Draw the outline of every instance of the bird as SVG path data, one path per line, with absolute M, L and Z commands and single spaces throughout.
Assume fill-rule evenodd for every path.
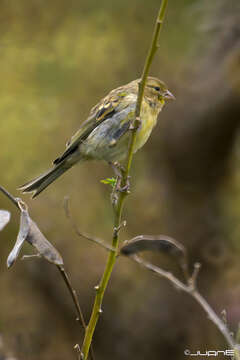
M 34 198 L 38 195 L 53 182 L 74 165 L 79 162 L 90 160 L 103 160 L 111 164 L 118 163 L 126 158 L 128 151 L 128 146 L 131 129 L 131 125 L 134 118 L 137 100 L 140 79 L 137 79 L 125 85 L 119 87 L 113 90 L 91 109 L 90 113 L 87 119 L 81 124 L 79 129 L 66 144 L 66 149 L 60 157 L 53 161 L 53 167 L 43 174 L 19 187 L 23 193 L 33 193 L 32 198 Z M 134 153 L 138 150 L 145 144 L 157 122 L 158 116 L 164 105 L 166 100 L 175 99 L 174 95 L 170 92 L 164 82 L 155 77 L 148 76 L 146 80 L 140 114 L 140 125 L 137 130 L 136 139 L 133 151 Z

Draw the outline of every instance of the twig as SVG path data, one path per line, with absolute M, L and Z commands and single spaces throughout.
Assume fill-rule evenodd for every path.
M 11 200 L 13 204 L 19 209 L 19 200 L 21 199 L 17 198 L 16 198 L 7 191 L 4 187 L 0 186 L 0 191 L 10 199 L 10 202 Z
M 129 258 L 140 264 L 143 268 L 144 267 L 160 276 L 165 278 L 169 280 L 174 286 L 176 288 L 179 290 L 181 290 L 187 292 L 189 291 L 189 287 L 183 283 L 178 279 L 170 272 L 164 270 L 150 263 L 136 255 L 131 255 L 133 256 L 129 256 Z
M 57 267 L 68 289 L 74 303 L 77 313 L 77 320 L 79 323 L 80 321 L 82 325 L 84 330 L 86 331 L 86 324 L 79 302 L 76 291 L 73 287 L 71 283 L 70 279 L 63 266 L 57 265 Z M 90 353 L 92 360 L 94 360 L 94 355 L 92 347 L 91 346 Z M 79 350 L 80 348 L 78 344 L 75 347 L 75 349 Z M 80 359 L 82 358 L 80 357 L 79 357 Z
M 113 203 L 114 217 L 114 229 L 112 239 L 112 249 L 109 254 L 103 275 L 99 285 L 96 291 L 96 295 L 89 323 L 86 329 L 85 335 L 82 348 L 83 356 L 83 360 L 87 360 L 89 350 L 98 319 L 102 311 L 102 305 L 104 294 L 110 278 L 117 256 L 119 244 L 119 230 L 116 231 L 121 223 L 124 200 L 128 194 L 127 187 L 128 189 L 129 174 L 132 162 L 134 145 L 136 141 L 137 130 L 140 124 L 140 115 L 145 85 L 146 81 L 152 61 L 158 47 L 158 42 L 160 31 L 161 30 L 168 0 L 162 0 L 156 22 L 152 40 L 144 66 L 139 87 L 135 112 L 135 117 L 133 123 L 131 125 L 132 131 L 130 137 L 125 171 L 123 171 L 123 175 L 121 181 L 121 185 L 122 189 L 126 189 L 126 191 L 121 191 L 114 204 Z
M 110 245 L 109 245 L 103 240 L 99 238 L 93 236 L 81 231 L 76 227 L 74 227 L 75 233 L 79 236 L 84 238 L 99 245 L 105 249 L 105 250 L 110 251 L 114 251 L 114 248 Z M 72 224 L 73 226 L 75 225 L 73 224 Z
M 78 317 L 77 320 L 81 322 L 84 329 L 86 328 L 86 325 L 83 314 L 81 310 L 77 295 L 75 289 L 74 290 L 70 281 L 69 277 L 66 272 L 63 266 L 57 265 L 57 267 L 68 289 L 73 301 L 76 308 L 77 313 Z
M 229 331 L 229 330 L 226 325 L 215 312 L 212 308 L 199 292 L 196 289 L 189 293 L 198 303 L 204 310 L 207 314 L 209 318 L 216 326 L 217 327 L 224 337 L 226 341 L 230 346 L 231 348 L 235 350 L 237 345 L 234 340 Z M 237 359 L 240 359 L 239 354 L 237 351 Z
M 103 240 L 99 238 L 93 236 L 79 230 L 79 229 L 72 217 L 69 207 L 69 199 L 66 195 L 66 197 L 64 197 L 64 202 L 63 207 L 67 218 L 70 222 L 76 234 L 77 235 L 86 239 L 99 245 L 109 251 L 114 251 L 114 249 L 108 244 Z
M 200 268 L 199 264 L 197 262 L 195 265 L 194 275 L 189 280 L 187 285 L 174 276 L 171 272 L 168 272 L 150 263 L 136 255 L 130 256 L 130 258 L 139 264 L 143 267 L 155 273 L 159 276 L 163 277 L 170 281 L 171 284 L 178 289 L 183 291 L 193 297 L 206 313 L 208 317 L 216 326 L 222 334 L 228 344 L 235 352 L 235 356 L 237 360 L 240 360 L 240 357 L 238 345 L 234 340 L 227 326 L 224 322 L 216 313 L 213 309 L 198 291 L 196 285 L 197 276 Z
M 39 253 L 35 254 L 29 255 L 23 255 L 21 259 L 22 260 L 30 260 L 38 258 L 42 258 L 41 254 Z
M 194 265 L 194 269 L 191 277 L 187 279 L 189 286 L 189 288 L 190 286 L 193 290 L 196 289 L 196 285 L 197 279 L 201 266 L 201 264 L 199 263 L 195 263 Z

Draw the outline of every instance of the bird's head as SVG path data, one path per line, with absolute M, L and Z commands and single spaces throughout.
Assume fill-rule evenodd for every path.
M 146 81 L 145 89 L 144 92 L 145 96 L 149 97 L 151 99 L 157 100 L 164 104 L 165 100 L 173 100 L 175 99 L 174 95 L 170 92 L 164 82 L 154 77 L 148 77 Z

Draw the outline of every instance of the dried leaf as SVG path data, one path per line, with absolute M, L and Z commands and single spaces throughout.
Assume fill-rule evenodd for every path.
M 7 266 L 8 268 L 12 266 L 16 260 L 22 247 L 24 242 L 26 239 L 29 232 L 30 226 L 30 218 L 27 209 L 21 206 L 20 211 L 21 209 L 20 226 L 19 231 L 16 242 L 13 248 L 8 257 L 7 262 Z
M 10 212 L 9 212 L 5 210 L 0 210 L 0 231 L 4 229 L 3 228 L 7 225 L 9 221 L 11 216 Z
M 164 235 L 153 236 L 149 235 L 140 235 L 126 242 L 121 249 L 121 253 L 128 256 L 144 251 L 157 251 L 167 253 L 181 258 L 186 256 L 186 252 L 184 246 L 172 238 Z
M 26 204 L 21 200 L 18 201 L 18 206 L 21 212 L 20 223 L 20 227 L 16 242 L 12 250 L 9 255 L 7 260 L 7 264 L 8 268 L 12 266 L 15 262 L 18 256 L 23 245 L 24 241 L 26 241 L 36 248 L 39 254 L 48 261 L 57 265 L 63 265 L 63 260 L 60 254 L 55 248 L 45 237 L 39 229 L 35 222 L 29 216 Z
M 37 249 L 38 253 L 48 261 L 56 265 L 63 265 L 63 260 L 61 256 L 54 246 L 47 240 L 38 227 L 34 221 L 30 219 L 30 229 L 28 235 L 26 239 L 29 243 Z

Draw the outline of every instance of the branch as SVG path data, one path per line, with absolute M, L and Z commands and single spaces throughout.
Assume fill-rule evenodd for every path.
M 81 321 L 82 324 L 84 329 L 86 328 L 86 325 L 84 317 L 82 312 L 80 306 L 76 292 L 75 288 L 74 290 L 73 288 L 70 280 L 63 266 L 58 265 L 57 267 L 68 289 L 73 301 L 76 308 L 77 313 L 78 317 L 77 316 L 77 321 Z
M 166 279 L 177 289 L 183 291 L 191 296 L 202 308 L 206 313 L 208 317 L 216 326 L 222 334 L 228 344 L 235 352 L 235 359 L 240 360 L 239 347 L 232 336 L 227 326 L 223 320 L 219 317 L 213 309 L 198 291 L 196 285 L 197 276 L 200 268 L 200 266 L 197 262 L 194 267 L 194 271 L 192 277 L 188 279 L 188 283 L 187 285 L 182 282 L 171 273 L 164 270 L 156 266 L 155 266 L 136 255 L 132 255 L 128 257 L 130 258 L 139 264 L 143 267 L 157 274 L 157 275 Z
M 102 311 L 102 305 L 104 294 L 110 278 L 117 256 L 119 244 L 119 233 L 122 216 L 124 201 L 128 193 L 128 185 L 129 175 L 131 167 L 133 155 L 133 151 L 136 140 L 137 130 L 140 124 L 140 115 L 145 85 L 146 81 L 152 61 L 158 47 L 158 42 L 160 31 L 161 30 L 168 0 L 162 0 L 161 4 L 155 25 L 152 41 L 148 53 L 139 85 L 139 88 L 135 112 L 135 118 L 131 127 L 132 131 L 130 137 L 127 156 L 126 166 L 121 179 L 121 188 L 127 190 L 119 192 L 119 195 L 113 204 L 114 218 L 114 226 L 112 240 L 112 249 L 109 254 L 103 275 L 99 285 L 96 288 L 96 295 L 89 323 L 86 329 L 85 335 L 82 348 L 83 360 L 87 360 L 90 347 L 97 322 Z
M 86 324 L 83 313 L 81 309 L 76 291 L 73 287 L 71 283 L 70 279 L 63 266 L 57 265 L 57 267 L 68 289 L 71 296 L 76 309 L 77 315 L 77 321 L 81 323 L 84 329 L 85 331 L 86 329 Z M 79 344 L 76 344 L 74 348 L 78 351 L 79 359 L 81 359 L 81 353 L 80 349 Z M 91 345 L 90 351 L 91 359 L 94 360 L 94 355 L 92 346 Z
M 5 188 L 0 185 L 0 191 L 9 198 L 12 203 L 19 209 L 19 200 L 21 199 L 17 198 L 16 198 L 8 192 Z
M 65 197 L 63 206 L 64 208 L 65 214 L 71 225 L 76 234 L 77 235 L 97 244 L 98 245 L 109 251 L 114 251 L 114 249 L 108 244 L 103 240 L 99 238 L 93 236 L 79 230 L 79 229 L 72 217 L 69 207 L 69 197 Z

